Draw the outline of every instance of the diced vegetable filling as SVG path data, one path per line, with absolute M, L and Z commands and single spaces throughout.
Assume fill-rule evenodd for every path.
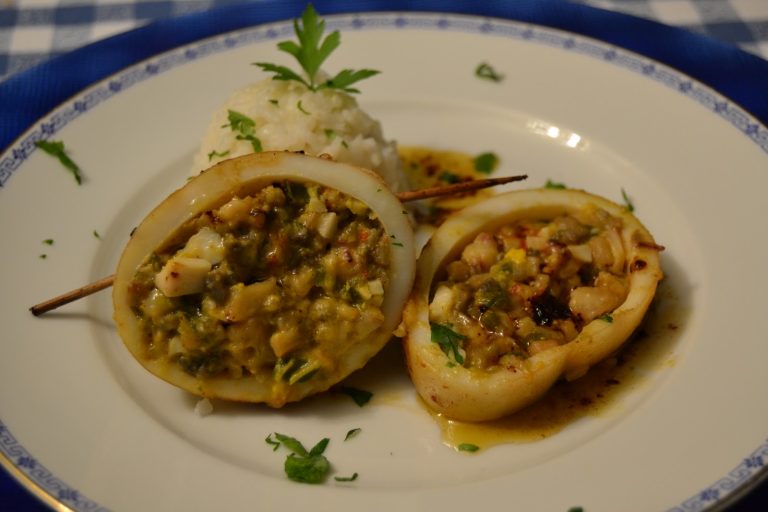
M 332 373 L 341 354 L 376 331 L 383 324 L 382 302 L 389 283 L 390 241 L 379 219 L 365 204 L 336 190 L 315 184 L 282 181 L 230 201 L 185 223 L 165 246 L 151 255 L 137 271 L 130 287 L 132 307 L 144 331 L 147 358 L 169 360 L 193 376 L 239 378 L 270 371 L 275 380 L 292 384 L 305 381 L 322 372 Z
M 620 236 L 621 220 L 596 207 L 588 207 L 576 213 L 560 215 L 554 218 L 516 221 L 489 232 L 481 232 L 464 248 L 459 257 L 444 266 L 444 279 L 436 285 L 430 307 L 432 338 L 452 360 L 451 364 L 488 370 L 500 367 L 510 368 L 536 353 L 567 343 L 575 338 L 586 324 L 596 319 L 612 322 L 611 312 L 626 300 L 629 284 L 626 268 L 626 257 Z

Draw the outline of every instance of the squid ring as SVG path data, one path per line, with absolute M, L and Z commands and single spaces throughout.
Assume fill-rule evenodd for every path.
M 415 255 L 412 228 L 399 200 L 373 172 L 325 159 L 284 152 L 264 152 L 226 160 L 199 175 L 159 204 L 136 228 L 120 259 L 113 288 L 114 319 L 125 346 L 149 372 L 198 396 L 248 402 L 263 402 L 275 408 L 327 389 L 363 365 L 384 346 L 398 325 L 414 277 Z
M 648 231 L 627 208 L 586 192 L 575 190 L 535 189 L 500 194 L 455 214 L 439 227 L 418 258 L 415 284 L 403 315 L 407 333 L 404 343 L 409 373 L 421 397 L 429 407 L 451 418 L 469 421 L 485 421 L 508 415 L 534 402 L 561 377 L 576 379 L 605 357 L 617 350 L 642 321 L 662 277 L 658 246 Z

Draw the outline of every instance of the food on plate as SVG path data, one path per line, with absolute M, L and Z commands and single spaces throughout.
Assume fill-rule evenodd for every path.
M 136 229 L 119 262 L 113 287 L 114 315 L 120 336 L 134 357 L 152 373 L 192 393 L 208 398 L 267 403 L 275 408 L 325 390 L 359 368 L 383 347 L 397 326 L 413 279 L 415 260 L 412 229 L 400 203 L 377 175 L 364 169 L 319 158 L 284 152 L 262 152 L 224 161 L 196 177 L 161 203 Z
M 534 189 L 497 195 L 451 216 L 436 231 L 418 259 L 416 283 L 403 315 L 406 328 L 405 348 L 409 371 L 419 394 L 430 407 L 452 419 L 482 421 L 509 415 L 536 400 L 561 376 L 573 380 L 620 347 L 642 320 L 662 276 L 658 254 L 661 247 L 627 208 L 591 194 L 575 190 Z
M 195 174 L 224 159 L 255 152 L 253 144 L 242 132 L 249 132 L 261 142 L 258 150 L 278 150 L 301 151 L 314 156 L 326 154 L 337 160 L 373 170 L 382 176 L 393 191 L 408 190 L 401 167 L 395 143 L 384 138 L 380 124 L 361 109 L 355 98 L 343 91 L 328 89 L 312 92 L 299 82 L 265 79 L 235 92 L 213 116 L 194 161 L 193 170 Z
M 224 159 L 264 150 L 302 151 L 312 156 L 329 155 L 335 160 L 367 168 L 379 173 L 394 192 L 408 190 L 408 186 L 403 174 L 395 143 L 384 138 L 380 123 L 363 111 L 352 94 L 360 92 L 351 86 L 379 72 L 367 69 L 355 70 L 345 69 L 334 76 L 327 75 L 320 70 L 320 66 L 340 43 L 340 33 L 336 30 L 323 39 L 324 25 L 310 4 L 295 25 L 298 42 L 284 41 L 278 44 L 278 48 L 296 58 L 303 71 L 299 74 L 284 66 L 268 63 L 256 63 L 261 69 L 275 75 L 235 91 L 219 110 L 214 113 L 193 163 L 193 173 L 195 174 Z

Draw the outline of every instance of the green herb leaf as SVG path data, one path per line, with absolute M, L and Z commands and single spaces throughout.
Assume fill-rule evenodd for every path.
M 400 247 L 404 247 L 403 243 L 397 242 L 392 242 L 392 245 L 395 246 Z
M 219 152 L 215 150 L 213 150 L 207 154 L 208 159 L 209 163 L 213 158 L 219 157 L 223 157 L 227 156 L 230 152 L 229 150 L 221 152 Z
M 344 441 L 346 441 L 360 434 L 362 430 L 361 428 L 356 428 L 349 430 L 346 435 Z
M 228 112 L 228 119 L 229 123 L 224 127 L 229 127 L 234 131 L 243 134 L 253 134 L 255 127 L 255 121 L 242 113 L 229 109 Z
M 439 175 L 439 179 L 444 182 L 451 184 L 461 182 L 461 177 L 454 173 L 448 171 L 444 171 Z
M 355 403 L 360 407 L 362 407 L 368 403 L 372 397 L 374 393 L 364 390 L 355 388 L 353 387 L 345 386 L 340 388 L 340 392 L 352 398 Z
M 634 212 L 635 208 L 633 203 L 631 199 L 623 188 L 621 190 L 623 201 L 624 199 L 626 210 L 631 213 Z
M 309 456 L 309 454 L 303 444 L 296 439 L 295 438 L 278 433 L 274 433 L 275 438 L 287 448 L 296 454 L 304 457 Z
M 45 259 L 47 258 L 47 254 L 40 254 L 39 257 L 39 259 Z
M 605 314 L 597 318 L 608 323 L 612 323 L 613 321 L 613 317 L 609 314 Z
M 278 106 L 279 105 L 279 101 L 276 99 L 270 99 L 269 102 L 274 105 Z
M 297 103 L 297 109 L 301 112 L 306 115 L 310 115 L 310 112 L 307 111 L 303 108 L 301 99 Z
M 475 452 L 479 450 L 479 446 L 469 443 L 462 443 L 457 446 L 457 449 L 460 451 L 471 452 Z
M 476 67 L 475 71 L 475 75 L 479 78 L 495 82 L 500 82 L 503 80 L 504 76 L 496 72 L 494 68 L 490 65 L 486 63 L 481 63 Z
M 579 507 L 573 507 L 569 508 L 568 512 L 584 512 L 584 511 L 583 507 L 577 506 Z
M 437 323 L 430 322 L 431 332 L 431 341 L 437 343 L 445 354 L 450 358 L 452 352 L 455 361 L 460 364 L 464 364 L 464 358 L 460 350 L 460 342 L 467 339 L 467 337 L 452 330 L 450 327 Z
M 330 34 L 324 39 L 322 38 L 325 28 L 325 21 L 320 19 L 312 5 L 308 4 L 301 16 L 301 26 L 298 21 L 294 19 L 294 29 L 300 45 L 290 41 L 283 42 L 278 44 L 279 49 L 294 56 L 307 74 L 313 84 L 315 77 L 322 64 L 340 44 L 340 34 L 337 30 Z
M 287 476 L 292 480 L 303 483 L 318 484 L 324 481 L 330 469 L 330 464 L 327 458 L 323 455 L 307 456 L 298 456 L 295 454 L 290 454 L 286 459 L 284 465 L 284 470 Z
M 73 174 L 75 180 L 78 185 L 82 185 L 82 178 L 81 171 L 78 165 L 67 155 L 63 141 L 53 141 L 39 140 L 35 142 L 35 146 L 42 150 L 49 155 L 57 158 L 62 165 Z
M 352 84 L 375 75 L 378 71 L 366 69 L 356 71 L 349 69 L 344 69 L 332 78 L 319 85 L 316 80 L 318 73 L 323 63 L 340 44 L 341 38 L 339 31 L 335 31 L 324 38 L 325 22 L 320 19 L 312 5 L 308 4 L 302 15 L 300 20 L 294 20 L 294 30 L 298 40 L 298 44 L 293 41 L 282 41 L 277 44 L 278 49 L 294 57 L 306 74 L 308 80 L 297 73 L 284 66 L 261 62 L 253 63 L 266 72 L 274 73 L 273 80 L 292 80 L 300 82 L 313 91 L 321 89 L 336 89 L 356 94 L 358 90 L 350 87 Z
M 228 117 L 229 123 L 222 127 L 229 127 L 239 135 L 235 136 L 237 140 L 245 140 L 250 142 L 255 153 L 261 152 L 262 148 L 261 141 L 254 135 L 255 127 L 255 121 L 247 116 L 234 110 L 228 110 Z
M 358 473 L 356 472 L 349 477 L 337 477 L 339 476 L 334 477 L 335 480 L 339 482 L 350 482 L 355 481 L 358 477 Z
M 360 93 L 358 89 L 349 87 L 350 85 L 380 73 L 380 71 L 368 69 L 356 70 L 344 69 L 334 77 L 321 84 L 317 87 L 317 91 L 324 88 L 341 90 L 348 93 Z
M 94 238 L 101 240 L 101 237 L 97 230 L 93 230 L 93 234 Z
M 322 455 L 330 442 L 330 438 L 324 438 L 320 441 L 310 450 L 309 455 L 312 456 L 317 456 Z
M 41 242 L 44 244 L 49 245 L 49 246 L 54 244 L 54 240 L 52 239 L 46 239 Z
M 280 80 L 285 81 L 294 80 L 299 82 L 311 89 L 312 87 L 305 79 L 287 67 L 268 63 L 254 63 L 254 65 L 260 67 L 263 71 L 276 74 L 271 78 L 274 80 Z
M 567 188 L 565 184 L 559 182 L 555 182 L 550 179 L 548 179 L 545 184 L 543 188 L 552 189 L 565 189 Z
M 481 173 L 488 174 L 495 170 L 498 163 L 498 156 L 491 152 L 487 152 L 479 155 L 474 158 L 474 167 L 476 171 Z
M 291 480 L 304 483 L 320 483 L 324 481 L 330 469 L 330 464 L 326 457 L 322 455 L 329 442 L 329 438 L 324 438 L 319 442 L 308 452 L 301 442 L 290 436 L 278 433 L 274 433 L 266 436 L 265 441 L 273 447 L 275 452 L 281 444 L 291 451 L 284 463 L 284 471 Z
M 277 451 L 281 444 L 280 441 L 273 440 L 272 437 L 273 434 L 269 434 L 265 439 L 265 442 L 273 447 L 273 451 Z

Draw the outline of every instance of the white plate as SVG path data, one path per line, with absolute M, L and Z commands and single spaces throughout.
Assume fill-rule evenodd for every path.
M 768 182 L 765 128 L 722 97 L 668 68 L 602 43 L 545 28 L 462 16 L 368 14 L 328 18 L 330 27 L 343 30 L 343 44 L 328 62 L 329 69 L 372 67 L 383 73 L 362 83 L 361 105 L 383 123 L 386 135 L 404 144 L 500 154 L 503 172 L 527 172 L 532 187 L 553 179 L 621 201 L 622 187 L 632 197 L 638 215 L 664 246 L 665 288 L 678 330 L 667 332 L 647 373 L 612 406 L 576 421 L 556 435 L 537 442 L 499 446 L 468 455 L 445 447 L 435 422 L 418 403 L 396 351 L 389 350 L 353 380 L 376 394 L 370 405 L 360 409 L 345 397 L 330 395 L 281 410 L 216 403 L 214 414 L 200 419 L 192 410 L 196 400 L 150 376 L 130 358 L 112 326 L 110 296 L 105 291 L 41 318 L 32 318 L 27 306 L 110 273 L 133 226 L 160 200 L 185 181 L 195 147 L 212 113 L 234 89 L 263 77 L 252 61 L 288 62 L 274 44 L 293 35 L 290 23 L 262 26 L 195 44 L 128 69 L 72 99 L 32 128 L 33 135 L 52 123 L 87 177 L 81 187 L 52 159 L 36 150 L 8 177 L 0 194 L 0 239 L 6 249 L 1 269 L 3 342 L 0 348 L 0 451 L 18 472 L 63 504 L 78 510 L 210 510 L 218 508 L 344 510 L 467 510 L 481 503 L 503 503 L 522 510 L 563 510 L 582 505 L 587 511 L 697 509 L 720 500 L 765 466 L 768 424 L 764 295 L 768 287 L 763 201 Z M 326 436 L 333 439 L 327 453 L 336 475 L 360 474 L 354 483 L 311 486 L 289 482 L 282 473 L 283 452 L 274 453 L 263 439 L 276 430 L 310 443 Z M 480 62 L 490 62 L 506 79 L 499 84 L 477 79 L 473 71 Z M 344 443 L 345 432 L 361 427 L 361 435 Z

